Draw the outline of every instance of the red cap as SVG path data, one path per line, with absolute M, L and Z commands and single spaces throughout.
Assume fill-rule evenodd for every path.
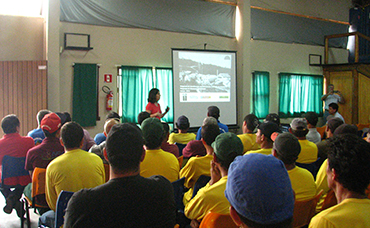
M 50 133 L 53 133 L 57 131 L 61 126 L 61 120 L 58 115 L 54 113 L 50 113 L 50 114 L 45 115 L 41 122 L 41 128 L 42 130 L 46 130 Z

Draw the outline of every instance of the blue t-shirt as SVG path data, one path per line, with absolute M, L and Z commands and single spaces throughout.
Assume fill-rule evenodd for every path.
M 104 133 L 98 133 L 94 138 L 95 143 L 98 145 L 105 141 L 106 139 L 106 135 L 105 137 Z
M 37 128 L 37 129 L 32 130 L 29 132 L 28 132 L 27 136 L 32 137 L 34 139 L 35 145 L 41 143 L 45 137 L 44 133 L 41 128 Z
M 227 125 L 221 123 L 219 122 L 221 121 L 217 120 L 220 131 L 220 135 L 221 133 L 225 133 L 228 132 L 228 129 Z M 201 126 L 198 130 L 196 137 L 196 140 L 200 140 L 201 138 L 201 131 L 202 127 Z

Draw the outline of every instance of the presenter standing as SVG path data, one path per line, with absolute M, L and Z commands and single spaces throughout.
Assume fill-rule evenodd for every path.
M 158 102 L 160 98 L 161 95 L 159 90 L 156 88 L 154 88 L 150 90 L 148 99 L 148 103 L 146 107 L 146 111 L 150 114 L 150 117 L 154 117 L 159 119 L 159 120 L 165 115 L 166 115 L 170 108 L 169 109 L 168 105 L 163 115 L 160 106 L 160 105 Z
M 344 104 L 345 102 L 345 100 L 342 95 L 340 91 L 336 91 L 334 90 L 334 86 L 333 84 L 329 84 L 328 87 L 328 93 L 323 95 L 321 98 L 322 101 L 325 101 L 325 110 L 323 118 L 326 123 L 326 118 L 330 115 L 329 110 L 329 104 L 334 103 L 338 104 L 339 103 Z

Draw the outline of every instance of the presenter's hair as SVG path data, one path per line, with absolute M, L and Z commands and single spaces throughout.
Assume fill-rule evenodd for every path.
M 159 92 L 160 91 L 156 88 L 154 88 L 150 90 L 148 98 L 148 102 L 153 103 L 157 102 L 156 96 Z

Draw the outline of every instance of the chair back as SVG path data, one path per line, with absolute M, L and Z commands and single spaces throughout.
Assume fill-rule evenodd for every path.
M 31 195 L 33 200 L 32 205 L 33 207 L 37 207 L 48 208 L 48 205 L 42 204 L 39 201 L 38 203 L 38 198 L 42 197 L 45 198 L 46 173 L 46 169 L 44 168 L 40 168 L 36 167 L 33 172 L 32 179 L 32 193 Z
M 64 224 L 64 220 L 65 210 L 67 206 L 68 202 L 74 193 L 75 192 L 71 192 L 62 190 L 58 197 L 56 208 L 55 217 L 55 228 L 59 228 Z
M 334 192 L 332 189 L 330 189 L 327 194 L 322 205 L 321 211 L 331 207 L 337 204 L 337 200 Z
M 320 198 L 323 192 L 323 190 L 322 190 L 313 198 L 308 200 L 300 201 L 295 201 L 294 205 L 293 220 L 293 227 L 301 227 L 309 224 L 311 219 L 315 214 L 316 205 Z
M 318 160 L 312 163 L 307 164 L 303 163 L 300 163 L 296 162 L 296 165 L 299 167 L 303 168 L 307 170 L 311 173 L 315 180 L 316 178 L 317 172 L 317 168 L 316 163 L 320 158 Z
M 25 181 L 29 183 L 23 183 L 20 185 L 26 185 L 31 182 L 31 179 L 28 171 L 24 169 L 25 165 L 25 161 L 26 157 L 14 157 L 6 155 L 3 157 L 2 164 L 2 170 L 1 183 L 5 185 L 9 185 L 9 183 L 8 179 L 12 178 L 12 179 L 16 178 L 25 177 L 29 179 L 29 180 Z M 18 183 L 22 183 L 19 180 Z
M 182 156 L 184 154 L 182 152 L 184 148 L 185 148 L 187 144 L 183 144 L 175 142 L 177 143 L 174 144 L 178 147 L 179 151 L 179 156 Z
M 182 155 L 177 158 L 179 162 L 179 165 L 180 169 L 181 169 L 183 161 L 183 155 Z
M 325 138 L 324 137 L 326 126 L 327 125 L 325 125 L 321 127 L 317 127 L 318 134 L 319 132 L 321 136 L 321 139 Z
M 105 182 L 109 181 L 110 177 L 110 165 L 108 164 L 102 164 L 104 165 L 105 173 Z
M 192 198 L 194 198 L 197 193 L 198 192 L 200 188 L 204 187 L 209 181 L 212 178 L 209 176 L 201 175 L 198 179 L 194 185 L 193 189 L 193 193 Z
M 220 214 L 213 212 L 209 212 L 203 219 L 200 224 L 199 228 L 226 228 L 224 227 L 231 228 L 236 228 L 239 227 L 235 224 L 230 216 L 231 215 Z
M 177 180 L 173 182 L 172 183 L 173 188 L 174 192 L 174 196 L 176 205 L 177 212 L 178 210 L 183 211 L 184 209 L 183 199 L 184 191 L 184 185 L 185 177 L 182 178 Z
M 356 124 L 356 125 L 358 129 L 358 131 L 360 131 L 364 129 L 365 128 L 369 128 L 370 124 Z

